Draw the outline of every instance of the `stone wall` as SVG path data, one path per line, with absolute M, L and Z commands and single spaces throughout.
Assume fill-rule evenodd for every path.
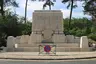
M 28 44 L 32 44 L 35 45 L 37 43 L 41 43 L 42 39 L 42 35 L 40 34 L 31 34 L 29 39 Z
M 28 43 L 29 39 L 29 35 L 22 35 L 20 39 L 20 44 L 27 43 Z
M 74 43 L 75 41 L 75 37 L 72 35 L 66 35 L 67 44 L 68 43 Z
M 74 43 L 80 43 L 80 37 L 75 37 Z
M 15 39 L 16 44 L 20 44 L 21 36 L 17 36 Z
M 54 43 L 66 43 L 67 41 L 66 40 L 66 36 L 63 34 L 54 34 L 52 38 L 54 39 L 52 39 Z
M 33 12 L 33 17 L 32 30 L 33 34 L 35 31 L 41 31 L 46 29 L 50 29 L 54 31 L 63 31 L 63 26 L 62 22 L 63 20 L 63 16 L 61 12 L 61 11 L 57 10 L 53 10 L 49 11 L 51 10 L 46 11 L 48 10 L 45 11 L 41 10 L 43 11 L 38 10 L 37 12 L 37 10 Z

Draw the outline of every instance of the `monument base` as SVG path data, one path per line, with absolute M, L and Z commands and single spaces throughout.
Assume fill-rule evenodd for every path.
M 56 52 L 78 52 L 83 51 L 85 50 L 81 50 L 78 43 L 72 43 L 68 44 L 70 43 L 66 43 L 62 44 L 64 43 L 58 44 L 59 43 L 55 44 L 57 43 L 53 44 L 55 43 L 51 44 L 47 43 L 42 43 L 40 44 L 34 44 L 36 45 L 30 44 L 20 44 L 19 43 L 18 48 L 15 48 L 14 51 L 18 52 L 22 51 L 20 52 L 39 52 L 40 51 L 40 47 L 38 46 L 43 45 L 55 45 L 56 47 Z M 44 49 L 44 48 L 45 47 L 41 48 Z
M 45 45 L 45 49 L 46 47 L 46 45 L 51 45 L 55 45 L 56 47 L 56 52 L 73 52 L 84 51 L 88 51 L 88 38 L 86 36 L 80 37 L 76 37 L 72 35 L 68 35 L 64 36 L 66 35 L 62 32 L 64 31 L 63 28 L 64 30 L 63 25 L 63 15 L 61 11 L 59 10 L 38 10 L 33 12 L 32 28 L 32 32 L 30 36 L 28 35 L 24 35 L 14 38 L 13 36 L 9 36 L 7 42 L 7 48 L 12 48 L 8 50 L 8 51 L 12 50 L 10 51 L 29 52 L 39 52 L 41 51 L 41 47 L 40 49 L 39 45 L 43 45 Z M 49 46 L 49 48 L 46 50 L 50 50 L 50 48 L 52 46 Z M 43 47 L 42 49 L 45 50 L 44 49 L 44 46 Z M 14 45 L 17 44 L 16 46 Z

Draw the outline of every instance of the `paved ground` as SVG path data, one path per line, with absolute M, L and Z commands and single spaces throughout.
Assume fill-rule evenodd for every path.
M 23 60 L 25 61 L 17 60 L 0 60 L 0 64 L 96 64 L 96 59 L 92 59 L 94 60 L 80 60 L 70 61 L 72 60 L 68 61 L 51 61 L 47 60 L 43 61 L 45 60 L 39 61 L 35 60 L 33 61 L 29 60 L 31 61 L 27 61 Z
M 67 52 L 57 52 L 56 55 L 39 55 L 39 53 L 37 52 L 4 52 L 0 53 L 0 59 L 18 59 L 22 60 L 20 59 L 27 60 L 41 60 L 39 59 L 44 60 L 46 59 L 47 61 L 48 59 L 55 60 L 59 60 L 57 59 L 62 60 L 60 59 L 65 60 L 68 59 L 66 60 L 75 59 L 83 59 L 81 58 L 85 59 L 84 58 L 90 59 L 88 58 L 96 58 L 96 52 L 69 52 L 71 53 Z

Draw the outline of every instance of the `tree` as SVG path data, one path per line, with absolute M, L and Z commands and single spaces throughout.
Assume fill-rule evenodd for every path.
M 32 24 L 31 22 L 27 21 L 27 23 L 24 23 L 24 17 L 20 17 L 16 14 L 13 13 L 9 11 L 5 11 L 5 15 L 6 13 L 4 20 L 2 16 L 0 16 L 0 47 L 1 45 L 6 46 L 6 40 L 8 36 L 14 36 L 14 37 L 26 34 L 28 35 L 31 34 L 31 30 Z
M 91 33 L 96 33 L 96 32 L 93 31 L 96 31 L 96 29 L 93 25 L 92 21 L 87 19 L 88 18 L 72 18 L 71 21 L 71 26 L 69 31 L 68 28 L 68 20 L 70 19 L 66 18 L 65 20 L 64 18 L 64 34 L 67 34 L 65 35 L 70 34 L 77 36 L 87 36 Z M 94 27 L 94 28 L 93 29 L 93 27 Z
M 85 2 L 84 9 L 84 13 L 87 14 L 91 15 L 92 16 L 92 20 L 95 21 L 96 24 L 96 0 L 86 0 Z
M 15 15 L 11 13 L 9 13 L 7 14 L 5 10 L 6 15 L 4 16 L 4 20 L 2 16 L 0 16 L 0 45 L 1 43 L 0 47 L 1 45 L 6 46 L 6 40 L 7 36 L 14 36 L 19 35 L 20 32 L 17 30 L 19 30 L 17 20 L 18 20 L 17 15 Z
M 22 23 L 20 26 L 21 30 L 23 35 L 30 35 L 32 30 L 31 31 L 32 25 L 32 23 L 30 22 L 26 22 L 28 23 Z
M 67 9 L 68 8 L 71 6 L 70 14 L 69 25 L 69 30 L 70 28 L 70 23 L 71 21 L 73 8 L 76 8 L 77 6 L 77 5 L 73 3 L 76 1 L 72 0 L 63 0 L 62 3 L 66 4 L 64 3 L 68 3 Z
M 51 10 L 51 5 L 55 5 L 54 4 L 51 0 L 46 0 L 45 4 L 43 6 L 43 10 L 46 6 L 47 5 L 48 5 L 50 10 Z M 27 8 L 28 0 L 26 0 L 25 7 L 25 23 L 28 23 L 26 22 L 27 14 Z M 37 1 L 35 0 L 30 0 L 33 1 Z M 55 0 L 54 1 L 55 3 Z
M 18 7 L 18 3 L 17 5 L 16 0 L 0 0 L 0 9 L 1 7 L 0 12 L 2 16 L 4 16 L 4 12 L 5 12 L 4 8 L 11 5 L 11 6 Z

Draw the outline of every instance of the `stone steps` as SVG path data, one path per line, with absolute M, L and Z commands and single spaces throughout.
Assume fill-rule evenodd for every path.
M 38 52 L 39 51 L 39 47 L 19 47 L 14 49 L 16 50 L 14 51 L 19 52 Z
M 39 52 L 40 51 L 39 47 L 19 47 L 14 49 L 16 50 L 14 51 L 21 52 Z M 67 47 L 56 47 L 56 52 L 76 52 L 80 51 L 80 48 L 78 47 L 69 47 L 71 48 Z
M 78 47 L 57 47 L 56 50 L 58 52 L 79 52 L 80 50 L 80 48 Z
M 50 45 L 56 45 L 56 47 L 79 47 L 79 44 L 77 43 L 66 44 L 62 43 L 63 44 L 59 43 L 61 44 L 47 44 Z M 19 44 L 18 47 L 39 47 L 39 45 L 48 45 L 46 44 L 37 44 L 31 45 L 33 44 Z

